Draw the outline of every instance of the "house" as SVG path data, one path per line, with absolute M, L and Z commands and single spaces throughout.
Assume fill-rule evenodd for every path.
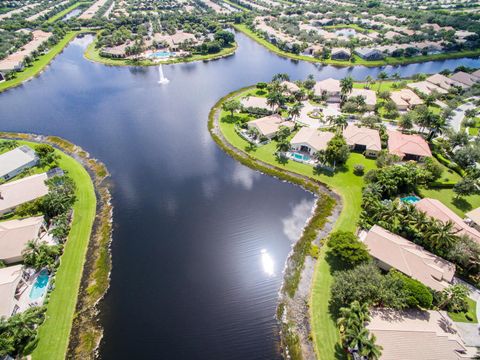
M 448 91 L 451 87 L 455 86 L 463 88 L 467 88 L 464 84 L 447 77 L 441 74 L 434 74 L 426 79 L 426 81 L 431 83 Z
M 416 90 L 423 94 L 428 95 L 433 94 L 431 93 L 435 92 L 439 94 L 447 94 L 448 92 L 447 90 L 432 83 L 427 81 L 419 81 L 421 82 L 408 83 L 407 86 L 408 87 L 413 90 Z
M 286 88 L 288 93 L 293 94 L 296 92 L 300 91 L 300 87 L 294 83 L 289 81 L 282 81 L 280 85 Z
M 261 135 L 270 139 L 274 137 L 281 126 L 285 126 L 289 128 L 289 129 L 293 129 L 295 125 L 293 121 L 287 121 L 277 114 L 272 115 L 253 120 L 249 121 L 247 125 L 249 129 L 254 128 L 258 130 Z
M 18 206 L 27 202 L 35 200 L 47 194 L 49 190 L 45 182 L 48 178 L 47 172 L 46 173 L 38 174 L 0 185 L 0 215 L 2 215 L 12 211 Z
M 351 55 L 350 52 L 350 50 L 346 48 L 332 48 L 331 51 L 331 59 L 336 60 L 349 60 Z
M 474 76 L 480 78 L 480 69 L 475 71 L 471 74 Z
M 426 360 L 458 360 L 475 358 L 476 348 L 465 345 L 455 325 L 445 311 L 425 311 L 413 309 L 403 310 L 398 310 L 382 308 L 377 308 L 370 311 L 370 321 L 366 327 L 376 338 L 376 344 L 382 347 L 381 360 L 419 359 Z
M 418 161 L 423 159 L 426 157 L 431 157 L 432 155 L 428 144 L 420 135 L 414 134 L 410 135 L 401 133 L 397 131 L 387 130 L 388 136 L 388 149 L 389 153 L 395 155 L 399 156 L 402 160 L 414 160 Z
M 179 51 L 182 44 L 187 43 L 195 44 L 198 42 L 194 34 L 189 33 L 181 31 L 178 31 L 172 35 L 167 34 L 163 34 L 155 33 L 152 40 L 158 43 L 163 43 L 172 51 Z
M 328 143 L 336 134 L 329 132 L 322 132 L 315 129 L 307 127 L 302 127 L 298 133 L 290 140 L 292 151 L 295 151 L 307 153 L 312 156 L 317 152 L 321 150 L 326 150 Z
M 19 174 L 24 170 L 34 166 L 38 164 L 38 158 L 34 150 L 28 146 L 24 145 L 16 148 L 1 155 L 0 156 L 0 178 L 7 180 Z
M 370 157 L 376 157 L 381 150 L 381 141 L 378 130 L 368 128 L 364 127 L 359 127 L 350 123 L 343 132 L 343 135 L 348 145 L 350 146 L 351 150 L 361 152 Z
M 111 47 L 106 47 L 101 49 L 100 51 L 100 55 L 104 57 L 117 58 L 124 58 L 127 56 L 126 52 L 126 48 L 131 44 L 128 42 L 123 44 Z
M 340 80 L 329 78 L 324 80 L 317 82 L 314 87 L 314 95 L 320 97 L 325 96 L 328 102 L 341 102 L 341 91 Z
M 412 90 L 408 89 L 402 89 L 400 90 L 391 92 L 390 96 L 391 100 L 395 103 L 396 106 L 399 111 L 405 111 L 423 103 L 423 100 L 416 94 Z
M 359 238 L 365 243 L 370 254 L 376 261 L 378 266 L 383 270 L 387 271 L 394 268 L 408 276 L 421 282 L 425 285 L 437 291 L 441 291 L 450 285 L 453 279 L 455 272 L 455 265 L 429 252 L 412 242 L 398 235 L 392 233 L 375 224 L 366 234 L 362 233 Z
M 384 58 L 384 54 L 379 50 L 374 48 L 357 48 L 356 50 L 355 48 L 355 53 L 360 57 L 365 60 L 370 60 L 368 61 L 376 60 L 380 60 Z
M 446 206 L 438 200 L 430 198 L 424 198 L 414 204 L 417 209 L 425 213 L 429 216 L 438 220 L 444 223 L 451 222 L 453 223 L 455 232 L 457 236 L 465 235 L 469 237 L 480 244 L 480 232 L 473 228 L 469 226 L 456 214 Z
M 33 30 L 32 33 L 33 39 L 22 47 L 21 49 L 7 56 L 7 57 L 0 61 L 0 72 L 19 71 L 23 70 L 24 66 L 24 61 L 27 56 L 29 56 L 40 47 L 40 45 L 47 41 L 52 35 L 52 33 L 41 31 L 43 30 Z
M 248 96 L 242 99 L 241 100 L 241 105 L 246 108 L 259 108 L 268 110 L 272 111 L 273 110 L 271 106 L 267 104 L 267 98 L 261 97 Z
M 376 92 L 374 90 L 353 88 L 350 94 L 349 93 L 349 98 L 352 97 L 356 97 L 360 96 L 364 98 L 366 107 L 369 111 L 373 111 L 375 108 L 377 100 Z
M 15 296 L 19 285 L 22 280 L 22 265 L 13 266 L 2 268 L 0 268 L 0 318 L 7 318 L 11 316 L 15 311 Z
M 16 263 L 22 261 L 22 252 L 25 248 L 27 243 L 32 240 L 36 241 L 43 238 L 47 235 L 47 231 L 43 217 L 40 216 L 23 219 L 18 219 L 2 222 L 0 222 L 0 260 L 6 264 Z
M 471 74 L 464 72 L 460 71 L 455 73 L 451 76 L 451 79 L 463 84 L 468 87 L 472 86 L 476 83 L 480 81 L 480 78 L 472 74 Z

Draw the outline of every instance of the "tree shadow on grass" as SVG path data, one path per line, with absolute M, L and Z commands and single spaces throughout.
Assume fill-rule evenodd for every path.
M 276 160 L 276 162 L 282 165 L 284 165 L 288 164 L 289 160 L 285 155 L 276 154 L 275 156 Z
M 234 124 L 240 121 L 241 121 L 242 118 L 239 116 L 232 116 L 231 114 L 221 117 L 220 120 L 223 124 L 224 123 Z
M 255 144 L 249 143 L 250 144 L 246 145 L 244 149 L 247 153 L 256 152 L 257 148 L 258 148 Z
M 453 205 L 462 211 L 465 212 L 472 210 L 473 207 L 472 206 L 468 201 L 463 198 L 454 198 L 452 202 Z
M 335 174 L 335 172 L 320 166 L 315 166 L 313 169 L 313 174 L 316 175 L 323 175 L 329 177 L 333 177 Z

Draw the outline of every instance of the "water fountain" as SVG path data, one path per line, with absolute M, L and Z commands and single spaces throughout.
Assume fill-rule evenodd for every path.
M 158 83 L 161 84 L 165 84 L 169 83 L 169 80 L 165 77 L 163 71 L 162 66 L 160 63 L 158 70 L 159 68 L 159 79 Z

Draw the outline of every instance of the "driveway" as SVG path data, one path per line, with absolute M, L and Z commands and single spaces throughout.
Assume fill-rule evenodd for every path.
M 450 124 L 452 127 L 456 132 L 460 131 L 462 122 L 465 117 L 465 111 L 472 109 L 475 109 L 476 107 L 473 103 L 469 102 L 460 106 L 456 109 L 454 111 L 454 116 L 450 119 Z

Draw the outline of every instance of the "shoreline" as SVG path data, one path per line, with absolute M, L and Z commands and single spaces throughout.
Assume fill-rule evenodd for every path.
M 395 58 L 389 58 L 386 60 L 378 60 L 370 61 L 364 60 L 356 56 L 357 61 L 353 62 L 348 62 L 344 61 L 327 59 L 323 60 L 303 55 L 290 53 L 280 49 L 259 36 L 244 24 L 232 24 L 231 26 L 237 31 L 242 33 L 258 44 L 276 55 L 296 61 L 303 61 L 313 63 L 338 67 L 355 67 L 359 66 L 372 67 L 399 66 L 429 62 L 434 61 L 441 61 L 465 58 L 480 58 L 480 50 L 452 53 L 448 53 L 433 55 L 420 56 L 399 60 L 395 60 Z
M 67 337 L 65 353 L 67 358 L 94 359 L 103 334 L 102 329 L 97 320 L 99 311 L 97 305 L 103 298 L 108 290 L 112 265 L 110 247 L 112 239 L 113 209 L 111 202 L 110 186 L 107 180 L 110 176 L 104 164 L 98 160 L 90 157 L 90 154 L 78 146 L 58 137 L 21 133 L 12 133 L 0 132 L 0 138 L 50 144 L 58 150 L 71 157 L 87 172 L 92 182 L 96 199 L 94 219 L 86 245 L 85 254 L 82 265 L 79 287 L 75 297 L 74 316 Z M 43 354 L 35 354 L 36 348 L 32 355 L 33 359 L 44 359 Z
M 310 216 L 306 221 L 301 237 L 293 245 L 285 261 L 282 284 L 279 293 L 279 299 L 276 317 L 278 322 L 283 352 L 286 358 L 297 359 L 309 359 L 316 358 L 315 347 L 311 337 L 311 320 L 309 308 L 311 294 L 313 289 L 313 279 L 318 259 L 299 249 L 305 236 L 314 234 L 314 238 L 305 244 L 323 247 L 322 241 L 334 227 L 343 208 L 341 196 L 327 185 L 304 176 L 287 170 L 281 169 L 253 158 L 248 154 L 232 145 L 223 135 L 219 123 L 222 103 L 253 87 L 249 86 L 230 93 L 223 97 L 211 108 L 208 119 L 208 129 L 213 139 L 221 149 L 233 158 L 249 168 L 301 187 L 316 196 L 315 203 Z M 292 276 L 298 279 L 292 294 L 289 285 Z M 301 264 L 294 262 L 299 255 Z M 326 209 L 327 215 L 321 212 Z M 320 221 L 314 221 L 318 216 Z
M 232 47 L 222 49 L 219 53 L 206 55 L 195 55 L 185 58 L 176 58 L 166 61 L 154 62 L 150 60 L 145 60 L 137 61 L 129 59 L 117 59 L 102 57 L 97 49 L 95 49 L 96 37 L 88 46 L 84 53 L 84 58 L 92 62 L 109 66 L 140 66 L 144 67 L 175 64 L 190 63 L 201 61 L 211 61 L 233 56 L 238 48 L 238 44 L 236 41 Z

